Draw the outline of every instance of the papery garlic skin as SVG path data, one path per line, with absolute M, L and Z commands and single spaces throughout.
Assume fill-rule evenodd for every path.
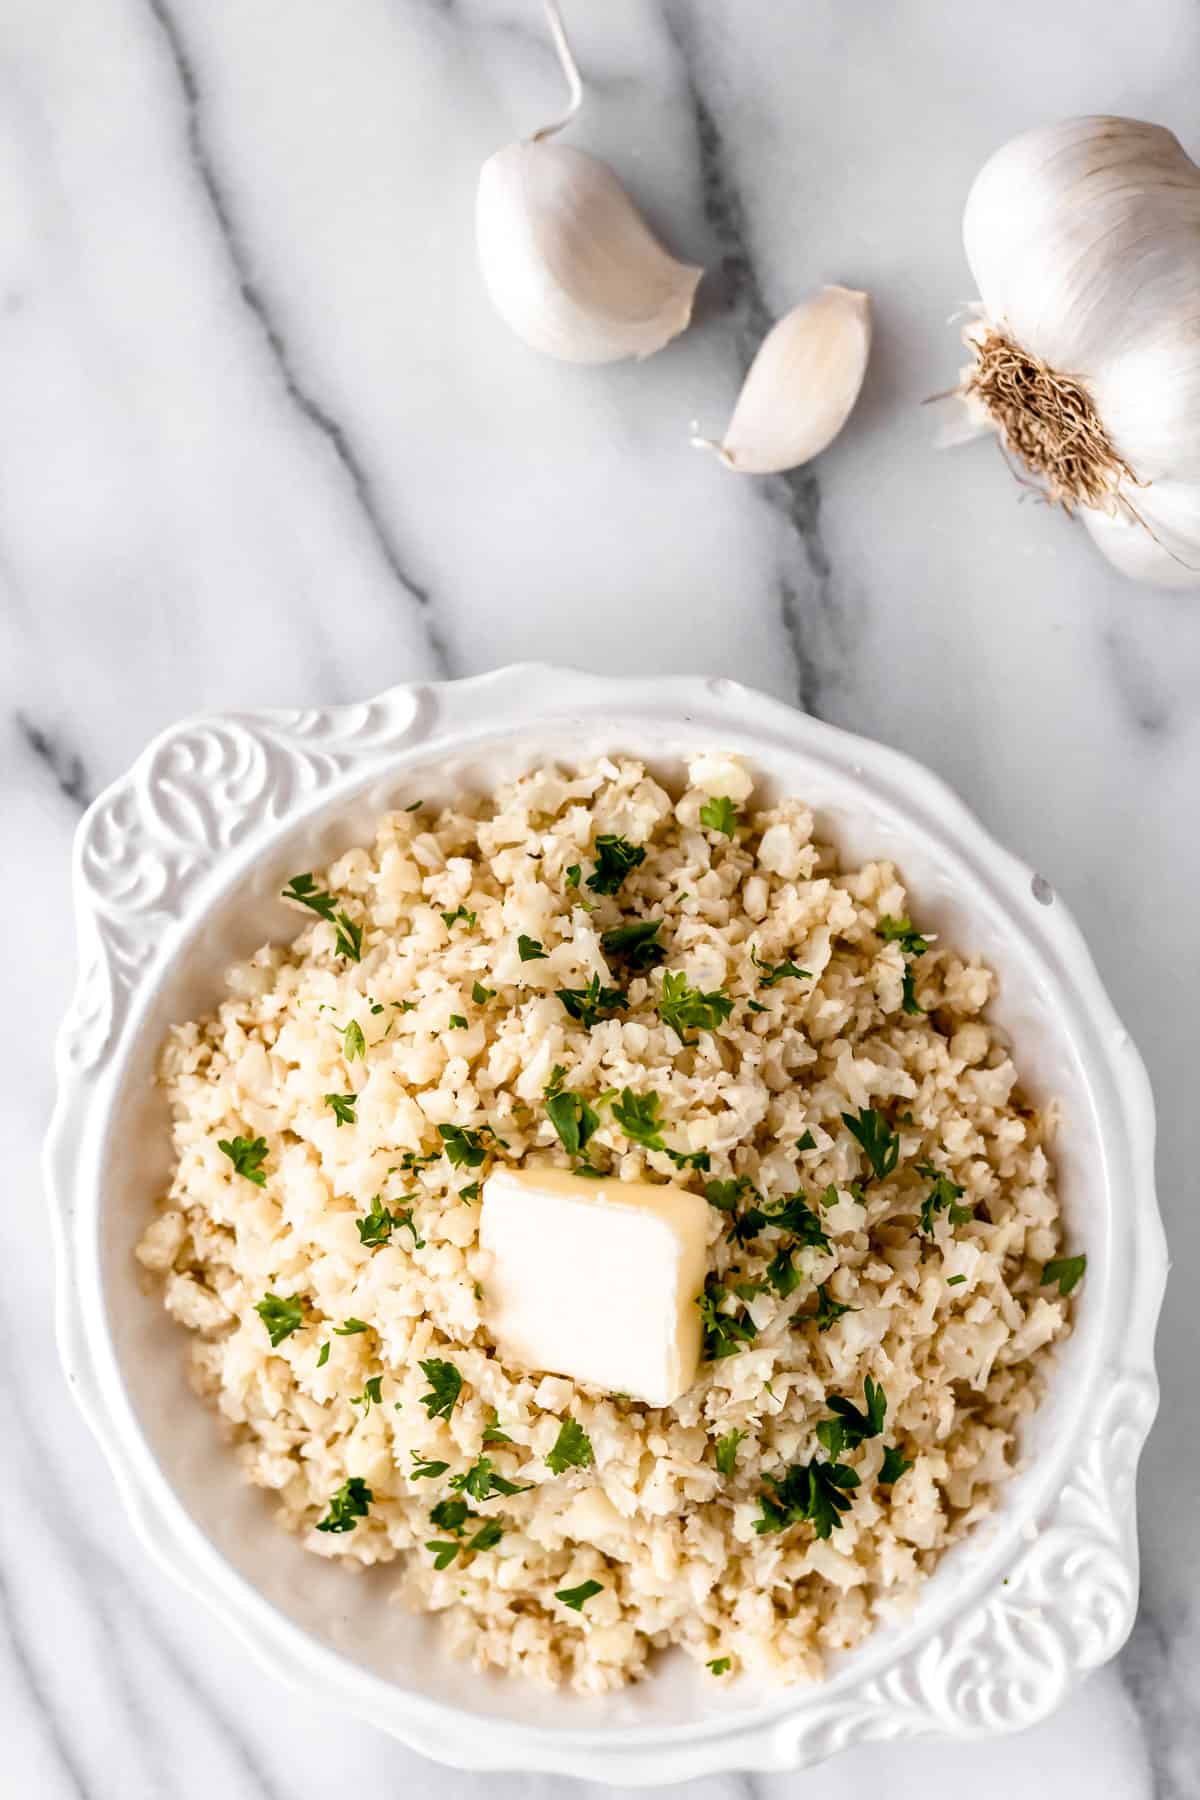
M 507 146 L 484 163 L 479 182 L 475 222 L 480 266 L 491 300 L 504 320 L 530 347 L 570 363 L 595 364 L 653 354 L 687 326 L 702 269 L 676 261 L 657 240 L 610 168 L 593 156 L 557 142 L 533 140 Z
M 1085 389 L 1112 447 L 1133 478 L 1121 476 L 1102 505 L 1080 504 L 1089 531 L 1107 557 L 1136 578 L 1178 587 L 1200 587 L 1200 170 L 1169 131 L 1150 123 L 1100 116 L 1073 119 L 1025 133 L 1000 149 L 984 166 L 971 189 L 964 216 L 964 245 L 980 294 L 982 321 Z
M 753 359 L 728 427 L 721 442 L 693 437 L 696 446 L 714 449 L 728 468 L 748 474 L 779 473 L 802 465 L 824 450 L 842 429 L 856 401 L 864 379 L 871 345 L 870 301 L 865 292 L 829 285 L 797 306 L 773 327 Z

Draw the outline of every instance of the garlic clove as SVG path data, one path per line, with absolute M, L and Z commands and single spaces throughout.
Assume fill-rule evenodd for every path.
M 800 466 L 825 449 L 845 424 L 862 387 L 871 343 L 870 301 L 864 292 L 829 285 L 796 307 L 775 325 L 755 355 L 724 437 L 720 442 L 694 437 L 695 446 L 714 450 L 729 469 L 746 473 L 774 473 Z
M 508 146 L 485 162 L 479 179 L 476 224 L 480 268 L 492 302 L 509 327 L 532 348 L 571 363 L 596 364 L 655 353 L 687 326 L 702 269 L 676 261 L 657 240 L 611 169 L 598 159 L 569 146 L 537 139 Z

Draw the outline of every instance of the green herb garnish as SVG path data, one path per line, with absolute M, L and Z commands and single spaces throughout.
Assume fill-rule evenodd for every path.
M 842 1524 L 842 1516 L 852 1505 L 849 1491 L 861 1485 L 855 1470 L 834 1461 L 823 1462 L 815 1459 L 809 1463 L 792 1465 L 780 1475 L 764 1477 L 770 1487 L 758 1495 L 762 1515 L 753 1524 L 758 1534 L 781 1532 L 800 1522 L 812 1523 L 817 1538 L 826 1539 Z
M 336 903 L 332 894 L 317 888 L 311 871 L 293 876 L 282 892 L 282 897 L 298 903 L 328 922 L 334 922 Z
M 448 1420 L 461 1393 L 463 1382 L 461 1374 L 454 1364 L 443 1359 L 431 1358 L 419 1361 L 419 1367 L 430 1383 L 430 1392 L 419 1397 L 419 1404 L 423 1405 L 429 1418 L 443 1417 Z
M 545 1459 L 547 1465 L 555 1475 L 561 1474 L 569 1467 L 575 1466 L 582 1467 L 590 1466 L 594 1460 L 592 1447 L 588 1436 L 574 1419 L 568 1416 L 561 1424 L 555 1443 Z
M 878 1477 L 879 1483 L 892 1484 L 914 1465 L 912 1461 L 905 1458 L 896 1446 L 887 1446 L 885 1450 Z
M 818 1440 L 827 1451 L 834 1462 L 838 1461 L 845 1450 L 852 1450 L 868 1439 L 880 1435 L 884 1426 L 887 1403 L 883 1387 L 867 1375 L 864 1386 L 865 1410 L 858 1408 L 854 1403 L 840 1395 L 827 1396 L 827 1404 L 836 1417 L 818 1422 L 816 1433 Z
M 796 1140 L 796 1150 L 801 1153 L 816 1149 L 816 1143 L 812 1130 L 806 1130 L 800 1139 Z
M 316 1525 L 317 1530 L 335 1534 L 348 1532 L 354 1529 L 359 1519 L 367 1515 L 374 1496 L 369 1486 L 360 1477 L 350 1477 L 329 1499 L 327 1516 Z
M 944 1211 L 952 1227 L 972 1221 L 974 1215 L 971 1207 L 963 1207 L 957 1203 L 966 1190 L 930 1163 L 924 1162 L 916 1165 L 917 1171 L 934 1184 L 921 1205 L 919 1223 L 922 1232 L 932 1236 L 937 1214 Z
M 414 1450 L 410 1453 L 414 1461 L 414 1466 L 409 1472 L 411 1479 L 435 1479 L 444 1475 L 450 1466 L 447 1462 L 439 1460 L 431 1460 L 424 1458 L 418 1451 Z
M 555 1598 L 572 1610 L 579 1612 L 587 1600 L 602 1591 L 603 1584 L 590 1579 L 573 1588 L 555 1591 Z
M 459 1200 L 467 1204 L 473 1204 L 480 1196 L 480 1184 L 477 1180 L 458 1190 Z
M 357 1059 L 365 1059 L 366 1045 L 365 1037 L 360 1024 L 356 1021 L 351 1021 L 343 1030 L 345 1060 L 348 1062 Z
M 339 1130 L 343 1125 L 356 1123 L 356 1107 L 358 1095 L 354 1093 L 340 1094 L 327 1093 L 324 1097 L 326 1104 L 332 1108 Z
M 524 963 L 539 959 L 543 960 L 547 959 L 547 955 L 541 943 L 526 934 L 522 933 L 518 937 L 518 952 L 520 960 Z
M 452 1013 L 449 1018 L 448 1025 L 448 1029 L 467 1029 L 467 1019 L 462 1015 Z
M 705 993 L 690 987 L 686 977 L 682 972 L 665 971 L 657 1008 L 660 1018 L 676 1032 L 684 1045 L 696 1042 L 687 1036 L 688 1027 L 711 1030 L 731 1016 L 734 1002 L 720 990 Z
M 570 1017 L 589 1029 L 601 1020 L 609 1018 L 627 1007 L 627 1001 L 623 992 L 618 988 L 603 986 L 598 976 L 594 974 L 585 987 L 577 989 L 557 988 L 556 994 Z
M 546 1112 L 563 1146 L 572 1158 L 583 1156 L 587 1145 L 599 1125 L 599 1117 L 592 1107 L 578 1094 L 560 1088 L 546 1097 Z
M 899 1136 L 891 1129 L 882 1113 L 872 1108 L 862 1108 L 857 1115 L 842 1113 L 842 1120 L 865 1153 L 875 1178 L 882 1180 L 896 1168 L 899 1151 Z
M 267 1331 L 273 1349 L 302 1326 L 304 1302 L 301 1298 L 284 1298 L 268 1292 L 260 1302 L 256 1303 L 253 1309 L 262 1320 Z
M 235 1172 L 260 1187 L 265 1187 L 266 1174 L 261 1166 L 268 1153 L 267 1141 L 262 1137 L 248 1138 L 236 1136 L 231 1140 L 218 1140 L 218 1149 L 232 1161 Z
M 826 1332 L 840 1317 L 860 1309 L 838 1301 L 829 1295 L 827 1285 L 823 1283 L 817 1286 L 818 1302 L 817 1310 L 813 1317 L 820 1333 Z
M 476 912 L 469 910 L 461 903 L 452 911 L 442 911 L 441 916 L 448 929 L 452 928 L 456 922 L 462 920 L 470 929 L 476 924 L 477 918 Z
M 625 838 L 612 834 L 600 834 L 595 841 L 596 867 L 586 884 L 589 890 L 602 895 L 615 895 L 629 873 L 644 861 L 646 853 L 644 847 L 631 845 Z
M 445 1153 L 452 1166 L 474 1168 L 481 1166 L 485 1159 L 487 1152 L 482 1140 L 482 1131 L 453 1125 L 442 1124 L 437 1128 L 442 1139 Z
M 899 919 L 886 915 L 879 919 L 876 929 L 881 939 L 886 942 L 898 942 L 905 955 L 919 957 L 925 954 L 929 946 L 929 940 L 914 929 L 910 920 L 906 918 Z
M 1061 1297 L 1068 1297 L 1086 1272 L 1087 1258 L 1085 1252 L 1075 1256 L 1055 1258 L 1047 1263 L 1042 1272 L 1041 1285 L 1051 1285 L 1057 1283 Z
M 481 1503 L 497 1495 L 512 1496 L 531 1489 L 533 1484 L 517 1484 L 497 1474 L 489 1458 L 483 1456 L 466 1471 L 451 1477 L 450 1487 Z
M 738 1445 L 748 1435 L 745 1430 L 734 1429 L 717 1441 L 715 1448 L 715 1458 L 718 1472 L 729 1478 L 735 1473 Z
M 496 990 L 489 989 L 477 980 L 475 980 L 472 989 L 472 1000 L 479 1005 L 485 1005 L 495 996 Z
M 723 1656 L 709 1660 L 706 1664 L 707 1669 L 715 1676 L 720 1676 L 728 1672 L 731 1667 L 731 1657 Z
M 717 1276 L 710 1274 L 706 1280 L 704 1292 L 696 1299 L 700 1309 L 704 1333 L 703 1355 L 706 1360 L 722 1360 L 737 1353 L 757 1336 L 757 1328 L 745 1312 L 731 1313 L 721 1309 L 729 1291 Z
M 568 887 L 577 889 L 580 885 L 581 873 L 581 865 L 577 863 L 565 867 L 565 882 Z
M 902 1011 L 906 1014 L 912 1016 L 925 1016 L 925 1010 L 916 999 L 914 977 L 911 967 L 905 966 L 902 981 Z
M 760 958 L 752 947 L 751 952 L 751 961 L 759 971 L 759 986 L 768 988 L 774 987 L 784 980 L 790 978 L 812 979 L 811 973 L 788 958 L 772 966 Z
M 658 942 L 658 934 L 664 922 L 660 919 L 649 919 L 609 929 L 602 934 L 601 945 L 606 956 L 618 958 L 626 962 L 632 970 L 645 971 L 661 960 L 666 954 L 665 947 Z
M 788 1298 L 800 1284 L 802 1278 L 795 1266 L 791 1249 L 786 1247 L 779 1251 L 769 1264 L 766 1273 L 766 1277 L 771 1287 L 782 1300 Z
M 362 1334 L 369 1329 L 368 1325 L 363 1321 L 355 1317 L 350 1317 L 344 1321 L 342 1325 L 334 1328 L 336 1335 L 346 1336 Z
M 637 1097 L 627 1086 L 612 1104 L 613 1118 L 629 1140 L 648 1149 L 661 1151 L 665 1148 L 662 1138 L 662 1122 L 659 1116 L 660 1099 L 656 1092 Z
M 732 839 L 737 828 L 740 813 L 728 796 L 710 797 L 701 807 L 699 815 L 701 823 L 708 829 L 722 834 Z

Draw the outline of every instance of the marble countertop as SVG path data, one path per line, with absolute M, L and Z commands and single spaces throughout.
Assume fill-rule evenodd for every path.
M 1142 1467 L 1144 1606 L 1132 1644 L 1050 1723 L 981 1751 L 925 1744 L 857 1752 L 808 1776 L 695 1782 L 692 1798 L 1007 1795 L 1014 1790 L 1130 1800 L 1197 1793 L 1200 1436 L 1181 1429 L 1200 1343 L 1186 1277 L 1200 1265 L 1194 1039 L 1200 875 L 1200 605 L 1131 587 L 1099 560 L 1078 527 L 1021 495 L 991 445 L 938 453 L 927 396 L 952 384 L 961 355 L 949 317 L 970 294 L 958 227 L 966 187 L 983 156 L 1020 127 L 1074 111 L 1124 111 L 1166 123 L 1198 150 L 1199 0 L 972 0 L 853 5 L 844 0 L 567 0 L 592 94 L 571 140 L 610 157 L 675 250 L 712 270 L 698 327 L 647 365 L 577 370 L 538 360 L 505 332 L 480 293 L 471 233 L 475 173 L 486 154 L 554 113 L 561 92 L 535 0 L 7 0 L 0 26 L 0 766 L 9 861 L 0 1094 L 8 1199 L 0 1214 L 4 1502 L 0 1510 L 0 1790 L 41 1800 L 273 1800 L 276 1795 L 550 1795 L 564 1782 L 445 1774 L 367 1729 L 301 1709 L 137 1553 L 108 1475 L 58 1375 L 36 1154 L 51 1100 L 50 1037 L 72 981 L 67 851 L 80 810 L 162 724 L 195 709 L 357 698 L 389 682 L 541 657 L 599 670 L 728 673 L 917 755 L 950 779 L 999 838 L 1046 874 L 1075 911 L 1154 1078 L 1161 1118 L 1161 1185 L 1177 1270 L 1159 1341 L 1165 1406 Z M 865 286 L 875 298 L 877 343 L 862 400 L 843 438 L 811 468 L 770 482 L 734 477 L 688 447 L 690 422 L 721 426 L 763 325 L 824 280 Z

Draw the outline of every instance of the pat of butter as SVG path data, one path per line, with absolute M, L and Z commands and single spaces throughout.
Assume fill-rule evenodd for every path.
M 504 1357 L 525 1369 L 565 1376 L 658 1406 L 669 1405 L 693 1384 L 699 1364 L 703 1330 L 696 1302 L 706 1279 L 707 1201 L 674 1185 L 587 1178 L 551 1169 L 494 1172 L 484 1183 L 479 1242 L 493 1260 L 484 1284 L 484 1319 Z

